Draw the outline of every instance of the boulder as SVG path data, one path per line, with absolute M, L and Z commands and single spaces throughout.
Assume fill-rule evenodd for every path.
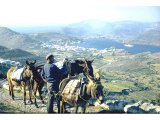
M 144 102 L 141 101 L 133 104 L 129 104 L 124 107 L 124 112 L 127 113 L 138 113 L 136 114 L 140 113 L 138 114 L 145 113 L 147 112 L 145 111 L 141 108 L 140 109 L 140 105 Z
M 121 91 L 122 95 L 129 95 L 129 89 L 124 89 Z
M 109 107 L 109 110 L 115 112 L 124 112 L 124 106 L 125 106 L 130 103 L 132 102 L 121 100 L 107 100 L 106 103 Z
M 154 105 L 151 103 L 144 103 L 139 107 L 148 113 L 154 114 L 159 113 L 160 113 L 160 106 L 156 105 Z

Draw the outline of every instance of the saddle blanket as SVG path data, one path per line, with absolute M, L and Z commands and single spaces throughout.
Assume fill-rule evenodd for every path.
M 76 79 L 73 79 L 69 81 L 65 87 L 62 93 L 69 94 L 74 94 L 78 91 L 76 90 L 79 89 L 81 85 L 80 84 L 80 80 Z
M 73 80 L 69 81 L 65 87 L 62 92 L 62 96 L 65 96 L 65 99 L 67 99 L 69 103 L 74 104 L 77 102 L 79 94 L 80 94 L 80 89 L 81 83 L 80 85 L 80 80 L 76 79 L 71 79 Z
M 14 80 L 21 80 L 22 79 L 22 75 L 24 68 L 25 67 L 17 69 L 15 67 L 15 69 L 12 74 L 11 78 Z
M 60 69 L 64 68 L 63 67 L 63 61 L 58 61 L 60 62 L 53 63 Z

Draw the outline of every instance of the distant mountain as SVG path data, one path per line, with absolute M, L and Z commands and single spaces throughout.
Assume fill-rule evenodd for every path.
M 54 45 L 55 44 L 59 44 L 64 45 L 65 42 L 67 42 L 69 43 L 73 41 L 76 42 L 80 40 L 76 37 L 69 36 L 59 33 L 52 32 L 38 33 L 30 33 L 22 34 L 14 31 L 8 28 L 4 27 L 0 27 L 0 45 L 12 49 L 10 48 L 14 49 L 16 48 L 29 51 L 31 50 L 40 49 L 40 45 L 43 43 L 49 43 Z
M 0 54 L 2 54 L 7 51 L 9 50 L 9 49 L 3 46 L 0 46 Z
M 140 34 L 135 38 L 134 39 L 129 41 L 129 43 L 134 44 L 139 44 L 154 45 L 158 45 L 159 47 L 160 43 L 160 30 L 156 29 L 152 29 L 150 30 L 149 30 Z
M 111 32 L 112 26 L 112 24 L 100 21 L 94 20 L 86 20 L 88 21 L 84 21 L 77 23 L 71 24 L 63 28 L 65 29 L 62 30 L 64 34 L 68 35 L 77 36 L 82 36 L 92 34 L 105 33 L 103 34 Z
M 7 49 L 9 50 L 0 55 L 0 57 L 4 58 L 4 59 L 8 58 L 7 59 L 9 58 L 13 58 L 24 57 L 28 58 L 26 57 L 33 57 L 34 55 L 26 51 L 24 51 L 20 49 Z
M 25 62 L 28 58 L 34 60 L 40 59 L 41 58 L 29 52 L 19 49 L 9 49 L 5 47 L 1 46 L 0 47 L 0 58 L 12 60 L 18 61 L 22 63 L 26 63 Z
M 31 38 L 28 36 L 24 34 L 16 33 L 18 32 L 12 31 L 12 30 L 5 27 L 0 27 L 0 45 L 10 48 L 20 48 L 24 49 L 26 48 L 25 44 L 27 44 L 31 45 L 33 42 L 32 38 Z
M 94 38 L 98 39 L 102 37 L 103 37 L 107 40 L 108 39 L 113 39 L 117 41 L 134 44 L 141 44 L 160 45 L 159 40 L 160 22 L 153 22 L 147 23 L 130 21 L 112 22 L 108 22 L 93 20 L 86 20 L 88 21 L 83 21 L 81 22 L 68 25 L 62 28 L 62 25 L 61 28 L 56 32 L 46 32 L 40 33 L 34 32 L 36 33 L 28 33 L 24 34 L 16 32 L 8 28 L 4 27 L 0 27 L 0 45 L 11 49 L 17 49 L 15 48 L 21 49 L 27 51 L 38 52 L 42 48 L 40 48 L 42 44 L 45 45 L 62 45 L 62 46 L 66 44 L 69 45 L 74 45 L 74 43 L 79 43 L 79 42 L 89 38 L 91 39 Z
M 132 43 L 140 43 L 140 44 L 144 42 L 147 41 L 147 43 L 155 44 L 158 43 L 160 46 L 159 42 L 157 42 L 159 40 L 160 22 L 144 22 L 146 23 L 141 22 L 129 21 L 111 22 L 110 23 L 101 21 L 91 20 L 87 20 L 89 21 L 84 21 L 77 23 L 71 24 L 67 26 L 63 29 L 63 33 L 67 35 L 80 36 L 91 36 L 100 35 L 117 40 L 122 42 L 123 41 L 128 42 L 132 40 L 135 41 Z M 142 41 L 144 41 L 143 42 L 139 42 Z M 145 39 L 146 38 L 148 39 Z

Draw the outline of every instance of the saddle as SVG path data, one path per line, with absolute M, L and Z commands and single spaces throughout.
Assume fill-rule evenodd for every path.
M 61 94 L 63 95 L 61 96 L 66 96 L 67 99 L 70 99 L 71 104 L 72 103 L 76 103 L 78 99 L 79 96 L 82 96 L 83 97 L 86 90 L 86 86 L 85 82 L 81 82 L 81 80 L 79 79 L 73 79 L 69 81 L 68 80 L 66 86 L 63 88 L 65 89 L 63 89 Z
M 11 79 L 17 81 L 21 81 L 22 79 L 22 74 L 24 70 L 24 67 L 20 68 L 16 67 L 12 74 Z
M 81 82 L 80 91 L 80 96 L 83 97 L 85 96 L 86 86 L 86 78 L 81 78 L 83 79 L 79 82 Z

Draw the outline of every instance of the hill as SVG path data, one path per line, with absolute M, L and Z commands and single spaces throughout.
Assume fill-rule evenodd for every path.
M 60 33 L 51 32 L 39 33 L 34 33 L 22 34 L 14 31 L 8 28 L 4 27 L 0 27 L 0 45 L 6 47 L 10 49 L 22 49 L 22 50 L 31 52 L 37 55 L 42 56 L 46 55 L 47 53 L 51 51 L 51 48 L 47 46 L 50 45 L 52 48 L 52 45 L 58 45 L 62 46 L 66 44 L 68 45 L 72 45 L 80 41 L 81 41 L 78 37 L 74 37 L 65 35 Z M 43 46 L 45 46 L 50 50 L 45 51 L 46 48 L 43 48 Z
M 151 45 L 155 45 L 159 46 L 160 44 L 160 28 L 159 30 L 155 29 L 150 29 L 152 30 L 149 30 L 145 32 L 140 34 L 135 38 L 133 40 L 129 41 L 129 43 L 134 44 L 142 44 Z
M 42 61 L 42 58 L 37 56 L 36 55 L 26 51 L 19 49 L 9 49 L 5 47 L 1 46 L 0 47 L 0 58 L 5 59 L 7 59 L 21 62 L 22 64 L 25 63 L 26 59 L 28 59 L 28 58 L 32 60 L 36 60 L 34 59 Z
M 89 21 L 84 21 L 77 23 L 71 24 L 65 27 L 64 26 L 63 33 L 67 35 L 78 36 L 91 36 L 95 35 L 100 36 L 98 35 L 104 36 L 107 38 L 114 39 L 118 41 L 125 42 L 129 42 L 133 40 L 134 41 L 130 43 L 139 44 L 143 44 L 144 42 L 147 44 L 155 45 L 160 45 L 159 41 L 160 22 L 141 22 L 129 21 L 111 22 L 107 22 L 92 20 L 87 20 Z
M 0 27 L 0 45 L 3 46 L 10 48 L 20 48 L 25 50 L 28 46 L 29 45 L 30 46 L 32 45 L 33 41 L 34 40 L 27 35 L 23 34 L 21 34 L 16 32 L 11 30 L 11 29 L 4 27 Z M 26 44 L 27 46 L 25 46 Z

